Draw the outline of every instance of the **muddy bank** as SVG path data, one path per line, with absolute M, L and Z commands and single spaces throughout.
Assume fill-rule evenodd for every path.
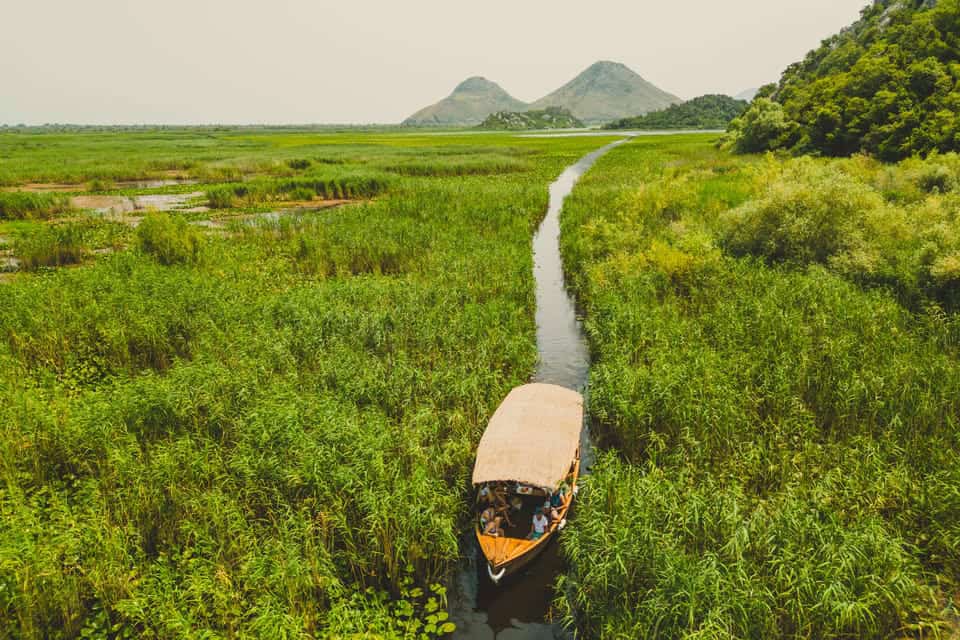
M 75 196 L 70 199 L 71 206 L 76 209 L 88 209 L 103 214 L 122 214 L 137 211 L 153 210 L 162 211 L 169 211 L 183 209 L 204 196 L 204 192 L 196 191 L 195 192 L 176 194 L 153 194 L 129 196 L 99 195 L 83 195 Z M 192 206 L 189 211 L 204 211 L 209 210 L 204 206 Z
M 89 182 L 83 183 L 28 183 L 20 185 L 1 187 L 0 191 L 13 192 L 17 191 L 39 193 L 80 193 L 89 191 Z M 198 184 L 197 180 L 182 178 L 172 178 L 170 179 L 135 180 L 111 181 L 106 182 L 110 188 L 119 190 L 126 189 L 150 189 L 170 186 L 189 185 Z
M 11 255 L 4 255 L 0 254 L 0 273 L 10 273 L 19 270 L 21 264 L 19 259 Z

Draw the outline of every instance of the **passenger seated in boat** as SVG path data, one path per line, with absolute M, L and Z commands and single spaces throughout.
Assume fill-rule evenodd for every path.
M 501 525 L 503 518 L 499 516 L 495 516 L 492 520 L 487 523 L 484 529 L 484 534 L 496 537 L 503 535 L 504 531 Z
M 510 505 L 507 500 L 506 491 L 503 486 L 496 484 L 487 484 L 482 486 L 479 492 L 480 499 L 488 505 L 487 509 L 494 509 L 496 513 L 501 515 L 506 522 L 508 526 L 514 526 L 509 517 Z M 487 522 L 493 518 L 486 518 Z
M 542 537 L 546 532 L 549 525 L 549 521 L 548 516 L 544 515 L 542 507 L 537 507 L 533 517 L 531 530 L 527 538 L 531 540 L 536 540 Z
M 561 519 L 559 510 L 563 503 L 562 494 L 559 492 L 555 492 L 550 494 L 543 507 L 544 512 L 548 515 L 551 522 L 557 521 Z
M 496 511 L 493 506 L 489 506 L 482 511 L 480 515 L 480 519 L 481 529 L 485 530 L 488 523 L 494 520 L 496 516 Z

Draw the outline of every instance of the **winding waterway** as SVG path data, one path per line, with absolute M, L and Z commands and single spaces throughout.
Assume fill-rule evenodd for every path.
M 465 533 L 464 544 L 468 557 L 449 594 L 451 618 L 458 628 L 453 637 L 474 640 L 551 640 L 571 637 L 561 627 L 546 620 L 553 594 L 552 585 L 562 563 L 557 544 L 553 543 L 523 572 L 506 580 L 498 586 L 492 584 L 478 558 L 478 552 L 473 531 Z M 555 384 L 583 392 L 589 372 L 589 351 L 574 302 L 565 285 L 559 242 L 559 215 L 564 201 L 580 177 L 604 154 L 628 140 L 622 139 L 607 145 L 585 156 L 565 170 L 550 187 L 548 211 L 533 239 L 534 273 L 536 284 L 536 316 L 539 362 L 534 381 Z M 581 469 L 586 472 L 593 459 L 586 424 L 581 435 Z

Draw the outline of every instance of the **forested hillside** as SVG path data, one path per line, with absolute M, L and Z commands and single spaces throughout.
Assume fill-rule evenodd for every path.
M 604 129 L 724 129 L 735 118 L 741 115 L 747 108 L 747 102 L 724 95 L 703 95 L 678 105 L 672 105 L 667 108 L 644 115 L 622 119 L 605 125 Z
M 864 10 L 860 21 L 828 40 L 785 71 L 778 85 L 766 87 L 745 115 L 731 124 L 731 141 L 738 151 L 753 152 L 780 148 L 842 157 L 862 151 L 886 160 L 960 149 L 960 0 L 879 0 Z
M 568 110 L 561 107 L 549 107 L 544 110 L 535 110 L 522 112 L 500 111 L 489 115 L 478 127 L 479 129 L 492 130 L 526 130 L 580 128 L 584 126 L 583 122 L 578 119 Z

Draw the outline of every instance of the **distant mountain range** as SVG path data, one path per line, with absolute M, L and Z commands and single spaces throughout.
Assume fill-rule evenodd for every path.
M 679 98 L 658 88 L 624 65 L 616 62 L 600 61 L 592 65 L 557 90 L 530 104 L 515 99 L 497 84 L 481 77 L 472 77 L 458 85 L 448 97 L 415 113 L 404 121 L 404 125 L 469 126 L 480 124 L 491 114 L 502 111 L 517 112 L 555 107 L 566 109 L 587 124 L 597 124 L 659 110 L 683 101 Z

